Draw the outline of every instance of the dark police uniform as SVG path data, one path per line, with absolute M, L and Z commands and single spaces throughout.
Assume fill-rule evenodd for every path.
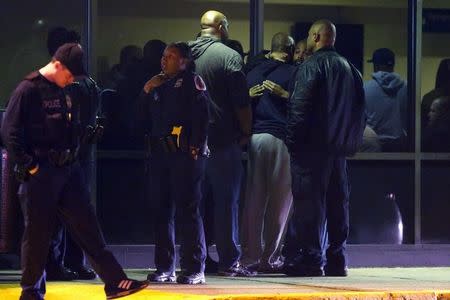
M 63 93 L 62 89 L 37 72 L 33 72 L 22 81 L 11 96 L 1 130 L 2 136 L 9 153 L 17 164 L 19 170 L 24 168 L 31 169 L 38 162 L 39 170 L 22 183 L 18 192 L 23 195 L 21 204 L 25 221 L 25 228 L 22 245 L 22 299 L 42 299 L 45 292 L 45 274 L 44 269 L 51 235 L 58 217 L 91 259 L 91 264 L 104 282 L 113 285 L 127 278 L 121 267 L 111 253 L 107 249 L 91 203 L 89 193 L 83 172 L 74 154 L 79 145 L 80 123 L 79 104 Z
M 140 97 L 144 104 L 145 119 L 149 120 L 147 130 L 151 138 L 150 173 L 150 183 L 152 194 L 157 202 L 156 219 L 156 239 L 155 262 L 158 272 L 175 272 L 175 226 L 174 222 L 176 209 L 179 215 L 178 223 L 181 233 L 181 258 L 180 262 L 182 270 L 187 273 L 196 273 L 203 272 L 206 253 L 203 224 L 199 211 L 199 205 L 201 197 L 201 185 L 204 174 L 206 157 L 201 154 L 205 151 L 209 118 L 208 105 L 209 97 L 202 79 L 197 75 L 189 71 L 184 71 L 155 89 L 150 94 Z M 195 148 L 199 149 L 199 155 L 197 161 L 192 158 L 190 151 Z M 182 127 L 180 136 L 171 135 L 174 127 Z
M 86 276 L 86 261 L 84 253 L 58 221 L 56 231 L 51 241 L 49 254 L 46 269 L 47 273 L 50 270 L 56 270 L 64 265 L 79 273 L 83 271 L 83 274 L 79 274 L 81 279 L 90 279 L 95 278 L 95 274 L 88 274 L 91 276 Z M 75 100 L 79 104 L 80 110 L 80 127 L 82 136 L 88 135 L 87 126 L 95 127 L 96 123 L 96 117 L 99 110 L 99 89 L 96 83 L 92 78 L 83 75 L 76 78 L 74 83 L 64 88 L 65 93 Z M 94 144 L 84 139 L 81 143 L 78 150 L 78 159 L 84 174 L 90 196 L 91 194 L 92 178 L 95 168 Z

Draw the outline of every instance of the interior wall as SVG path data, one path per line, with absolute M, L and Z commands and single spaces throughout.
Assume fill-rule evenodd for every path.
M 196 3 L 185 1 L 167 0 L 156 7 L 151 7 L 151 2 L 135 0 L 136 4 L 132 6 L 123 2 L 118 2 L 113 5 L 108 1 L 99 1 L 98 16 L 94 20 L 98 25 L 94 40 L 100 71 L 117 63 L 120 49 L 127 44 L 136 44 L 142 47 L 148 39 L 158 38 L 167 42 L 193 39 L 199 30 L 199 16 L 208 9 L 215 9 L 225 12 L 230 22 L 230 37 L 241 41 L 245 50 L 249 51 L 249 2 L 231 3 L 220 2 L 211 4 L 206 2 Z M 319 18 L 326 17 L 337 23 L 352 23 L 365 24 L 364 55 L 366 60 L 370 58 L 373 51 L 380 47 L 389 47 L 397 54 L 396 71 L 405 79 L 407 74 L 407 9 L 395 7 L 382 8 L 376 7 L 369 8 L 281 4 L 273 2 L 265 5 L 264 40 L 264 47 L 269 49 L 271 36 L 280 31 L 290 31 L 291 26 L 297 21 L 313 21 Z M 15 85 L 27 73 L 45 63 L 48 59 L 45 46 L 46 32 L 50 26 L 63 25 L 80 31 L 82 29 L 80 7 L 80 2 L 69 7 L 71 14 L 55 14 L 43 9 L 39 6 L 32 8 L 33 14 L 28 11 L 23 13 L 19 8 L 24 0 L 19 0 L 13 5 L 3 5 L 0 14 L 0 65 L 3 71 L 0 75 L 0 105 L 5 103 Z M 422 95 L 434 87 L 437 67 L 441 59 L 450 57 L 450 34 L 423 33 Z M 372 64 L 364 63 L 364 78 L 369 80 L 372 69 Z M 41 25 L 36 23 L 40 18 L 45 22 Z M 62 11 L 62 7 L 55 7 L 57 11 Z
M 407 10 L 399 8 L 359 8 L 317 7 L 289 5 L 279 5 L 274 4 L 265 6 L 264 38 L 264 48 L 269 50 L 271 37 L 280 30 L 290 32 L 292 24 L 298 21 L 311 21 L 326 17 L 337 23 L 355 23 L 364 24 L 364 52 L 365 60 L 369 59 L 375 49 L 382 47 L 390 47 L 397 55 L 396 71 L 405 79 L 407 75 Z M 101 16 L 97 19 L 99 24 L 98 41 L 98 54 L 101 58 L 102 68 L 105 68 L 105 60 L 109 66 L 118 62 L 118 58 L 121 47 L 128 44 L 143 46 L 148 39 L 157 38 L 167 42 L 193 39 L 199 30 L 199 21 L 197 17 L 175 19 L 170 17 L 159 18 L 138 16 Z M 242 42 L 245 51 L 249 51 L 249 19 L 233 19 L 234 11 L 246 6 L 242 3 L 242 7 L 236 6 L 228 11 L 227 16 L 230 22 L 230 38 L 236 39 Z M 369 80 L 372 72 L 372 64 L 364 63 L 364 79 Z M 425 81 L 423 90 L 428 90 L 431 82 Z M 433 66 L 429 66 L 424 72 L 432 72 Z M 424 78 L 429 78 L 428 73 Z
M 364 25 L 364 57 L 365 61 L 371 58 L 373 51 L 378 48 L 387 47 L 393 50 L 396 54 L 396 64 L 395 71 L 400 74 L 405 80 L 407 76 L 407 8 L 381 8 L 343 7 L 265 4 L 264 35 L 264 45 L 266 49 L 270 48 L 270 40 L 273 35 L 280 31 L 290 32 L 292 25 L 298 21 L 312 21 L 325 17 L 337 23 L 355 23 Z M 147 40 L 155 38 L 168 42 L 193 39 L 199 30 L 199 17 L 207 7 L 194 5 L 186 18 L 174 18 L 167 14 L 163 17 L 129 16 L 120 16 L 102 15 L 101 11 L 98 19 L 99 29 L 97 42 L 100 67 L 101 70 L 118 62 L 118 58 L 121 47 L 128 44 L 144 45 Z M 441 59 L 450 56 L 446 50 L 450 48 L 450 42 L 449 35 L 424 33 L 423 38 L 422 95 L 433 89 L 437 67 Z M 245 51 L 249 51 L 249 15 L 242 14 L 242 10 L 248 9 L 248 3 L 235 3 L 231 6 L 225 7 L 227 16 L 230 22 L 230 38 L 237 39 L 243 44 Z M 372 64 L 364 62 L 364 80 L 370 80 L 373 69 Z M 179 9 L 183 11 L 183 6 Z

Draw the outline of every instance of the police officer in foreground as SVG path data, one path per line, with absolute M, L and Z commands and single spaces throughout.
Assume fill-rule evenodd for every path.
M 76 76 L 85 74 L 82 63 L 83 51 L 78 43 L 69 43 L 60 47 L 47 65 L 29 75 L 20 83 L 11 96 L 1 130 L 1 135 L 9 153 L 16 164 L 15 169 L 16 176 L 22 182 L 19 191 L 25 223 L 25 227 L 22 244 L 22 300 L 35 299 L 44 299 L 45 291 L 45 266 L 51 235 L 57 218 L 59 218 L 91 260 L 91 264 L 105 283 L 105 292 L 108 299 L 122 297 L 145 288 L 149 282 L 128 279 L 122 268 L 112 254 L 108 251 L 90 201 L 85 178 L 77 158 L 77 154 L 80 143 L 80 124 L 79 103 L 63 93 L 63 88 L 72 82 Z
M 190 48 L 186 43 L 178 42 L 167 46 L 161 60 L 162 73 L 155 76 L 146 83 L 140 99 L 144 119 L 147 120 L 147 131 L 150 137 L 150 187 L 157 203 L 155 256 L 156 272 L 149 274 L 148 279 L 153 282 L 177 282 L 183 284 L 198 284 L 205 283 L 204 271 L 206 252 L 203 223 L 199 210 L 199 206 L 201 198 L 201 184 L 204 176 L 207 151 L 207 134 L 209 119 L 208 105 L 209 99 L 203 79 L 191 71 L 192 64 Z M 181 263 L 182 274 L 176 278 L 175 271 L 175 212 L 179 214 L 178 224 L 181 231 Z

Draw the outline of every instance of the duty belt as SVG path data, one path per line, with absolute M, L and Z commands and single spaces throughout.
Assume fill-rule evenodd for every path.
M 73 164 L 77 160 L 78 156 L 78 149 L 57 149 L 59 150 L 52 149 L 48 150 L 38 149 L 34 151 L 35 156 L 39 159 L 47 160 L 52 165 L 58 167 L 67 166 Z
M 183 137 L 177 140 L 179 138 L 175 135 L 169 135 L 162 137 L 146 137 L 147 149 L 149 153 L 174 153 L 181 152 L 188 153 L 190 152 L 189 145 L 188 141 Z M 205 145 L 204 149 L 200 149 L 199 155 L 209 157 L 209 148 Z

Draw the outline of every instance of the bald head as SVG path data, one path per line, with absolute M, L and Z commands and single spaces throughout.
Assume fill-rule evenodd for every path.
M 450 120 L 450 101 L 449 97 L 444 96 L 438 98 L 433 101 L 430 107 L 430 110 L 428 114 L 429 120 L 429 125 L 432 126 L 442 124 L 448 124 Z
M 319 50 L 320 48 L 334 46 L 336 38 L 336 27 L 331 21 L 323 19 L 324 20 L 319 20 L 313 23 L 310 29 L 308 34 L 307 45 L 307 49 L 313 52 Z
M 294 40 L 288 34 L 283 32 L 280 32 L 275 34 L 272 38 L 271 43 L 271 51 L 274 52 L 284 52 L 288 53 L 288 52 L 292 51 L 292 47 L 294 46 Z
M 225 15 L 219 11 L 211 10 L 204 13 L 201 18 L 201 29 L 200 36 L 213 36 L 222 39 L 228 39 L 228 22 Z
M 292 60 L 294 46 L 294 42 L 293 38 L 286 33 L 282 32 L 280 32 L 275 34 L 272 38 L 271 43 L 271 52 L 270 57 L 273 59 L 279 60 L 285 62 Z

